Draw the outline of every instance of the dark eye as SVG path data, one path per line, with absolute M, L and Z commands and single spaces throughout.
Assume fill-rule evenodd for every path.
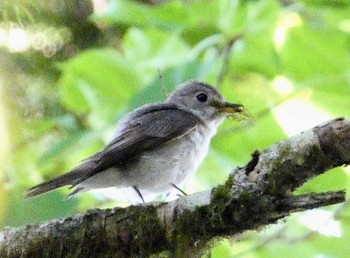
M 202 93 L 198 94 L 196 98 L 197 98 L 198 101 L 202 102 L 206 102 L 208 97 L 206 94 Z

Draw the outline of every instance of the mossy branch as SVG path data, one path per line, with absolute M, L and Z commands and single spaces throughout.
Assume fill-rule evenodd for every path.
M 251 160 L 246 166 L 233 171 L 224 185 L 218 186 L 210 191 L 193 194 L 168 203 L 160 203 L 103 210 L 97 209 L 63 219 L 55 220 L 43 224 L 31 225 L 19 228 L 9 228 L 0 233 L 0 257 L 123 257 L 127 256 L 138 257 L 145 257 L 155 254 L 165 254 L 182 257 L 195 254 L 200 255 L 211 240 L 219 236 L 234 236 L 248 230 L 258 230 L 263 226 L 274 223 L 292 213 L 343 202 L 345 198 L 345 191 L 307 194 L 293 197 L 292 192 L 308 180 L 332 168 L 350 164 L 350 120 L 336 119 L 326 124 L 318 126 L 294 137 L 278 143 L 263 151 L 254 153 Z

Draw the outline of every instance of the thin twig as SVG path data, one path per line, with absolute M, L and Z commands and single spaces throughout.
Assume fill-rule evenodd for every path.
M 224 47 L 223 52 L 223 56 L 224 58 L 223 63 L 221 68 L 216 82 L 215 85 L 216 88 L 220 88 L 221 85 L 227 72 L 227 71 L 231 50 L 235 42 L 237 42 L 243 36 L 239 35 L 229 40 L 226 46 Z

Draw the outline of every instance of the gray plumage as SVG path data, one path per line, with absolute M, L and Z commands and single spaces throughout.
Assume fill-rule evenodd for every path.
M 99 188 L 115 187 L 120 188 L 134 188 L 142 199 L 151 200 L 158 195 L 168 193 L 174 189 L 172 185 L 182 187 L 189 177 L 193 175 L 204 158 L 207 154 L 211 138 L 215 135 L 218 127 L 227 115 L 243 111 L 243 105 L 226 103 L 224 98 L 216 89 L 205 83 L 195 81 L 191 81 L 181 86 L 169 97 L 165 103 L 146 105 L 127 115 L 121 122 L 111 142 L 101 151 L 87 159 L 80 165 L 69 172 L 42 183 L 28 190 L 26 194 L 27 197 L 35 196 L 63 186 L 69 185 L 76 188 L 70 196 L 82 191 Z

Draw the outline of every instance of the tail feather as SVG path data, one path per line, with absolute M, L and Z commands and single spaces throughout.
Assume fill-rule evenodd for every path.
M 28 198 L 36 196 L 64 186 L 68 186 L 69 185 L 74 186 L 79 182 L 81 181 L 82 175 L 85 171 L 82 171 L 81 166 L 80 166 L 75 169 L 65 174 L 61 175 L 37 185 L 27 190 L 25 194 L 25 198 Z
M 65 199 L 66 200 L 67 200 L 79 193 L 85 192 L 86 191 L 90 189 L 88 189 L 83 187 L 79 187 L 77 188 L 66 196 Z

